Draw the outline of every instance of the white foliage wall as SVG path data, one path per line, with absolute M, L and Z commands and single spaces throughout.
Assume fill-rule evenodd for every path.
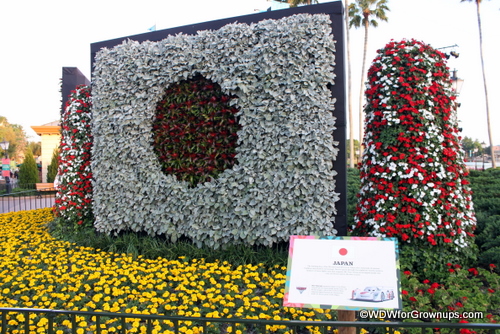
M 150 234 L 166 234 L 174 240 L 184 235 L 200 245 L 204 244 L 215 248 L 231 243 L 260 244 L 267 245 L 286 240 L 293 234 L 336 235 L 333 227 L 336 201 L 334 161 L 338 151 L 334 138 L 335 120 L 332 114 L 335 102 L 327 85 L 334 84 L 335 45 L 328 15 L 300 14 L 278 20 L 265 20 L 255 24 L 229 24 L 216 31 L 201 31 L 195 36 L 179 34 L 160 41 L 139 43 L 128 41 L 111 49 L 103 49 L 97 54 L 93 82 L 93 155 L 95 228 L 99 231 L 110 233 L 124 230 L 145 231 Z M 235 94 L 241 128 L 238 133 L 237 164 L 219 175 L 217 179 L 191 188 L 171 175 L 163 174 L 152 144 L 152 127 L 156 105 L 169 85 L 194 76 L 196 72 L 218 83 L 226 94 Z

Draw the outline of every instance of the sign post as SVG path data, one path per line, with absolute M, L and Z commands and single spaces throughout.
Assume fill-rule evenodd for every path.
M 284 300 L 284 306 L 331 309 L 339 310 L 339 321 L 355 321 L 355 311 L 366 309 L 401 309 L 402 305 L 400 289 L 400 274 L 397 239 L 393 238 L 363 237 L 331 237 L 303 236 L 291 236 Z M 349 332 L 349 328 L 342 328 L 341 333 Z

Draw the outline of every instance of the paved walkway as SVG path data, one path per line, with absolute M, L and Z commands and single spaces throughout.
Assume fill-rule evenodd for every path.
M 52 207 L 55 202 L 55 195 L 49 196 L 44 195 L 41 198 L 36 196 L 10 197 L 0 197 L 0 213 L 5 213 L 17 211 L 32 210 L 41 208 Z

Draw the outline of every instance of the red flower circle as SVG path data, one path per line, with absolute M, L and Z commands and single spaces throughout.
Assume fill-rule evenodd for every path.
M 240 128 L 236 115 L 239 110 L 230 103 L 236 97 L 223 94 L 219 85 L 200 75 L 196 75 L 191 79 L 181 81 L 168 87 L 162 100 L 157 104 L 156 115 L 153 125 L 153 145 L 164 173 L 175 175 L 178 180 L 188 182 L 190 186 L 209 181 L 216 178 L 218 174 L 231 167 L 236 163 L 237 132 Z

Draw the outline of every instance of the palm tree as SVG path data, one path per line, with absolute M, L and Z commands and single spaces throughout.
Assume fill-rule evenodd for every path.
M 345 16 L 346 41 L 347 61 L 347 81 L 348 103 L 348 108 L 349 130 L 349 151 L 350 153 L 349 158 L 350 164 L 350 168 L 354 168 L 354 137 L 352 107 L 352 84 L 351 67 L 350 50 L 349 27 L 349 17 L 347 9 L 349 8 L 349 4 L 348 0 L 344 0 Z
M 318 0 L 313 0 L 315 1 L 309 0 L 288 0 L 287 2 L 289 3 L 290 7 L 296 7 L 301 4 L 310 5 L 313 3 L 311 2 L 318 3 Z
M 493 144 L 491 127 L 490 120 L 489 104 L 488 97 L 487 88 L 487 84 L 484 65 L 483 46 L 482 35 L 482 31 L 480 11 L 480 5 L 483 0 L 461 0 L 461 2 L 468 1 L 474 1 L 476 4 L 476 8 L 478 24 L 479 36 L 479 44 L 481 65 L 483 78 L 483 84 L 484 88 L 486 109 L 487 123 L 487 127 L 490 147 L 494 148 Z M 492 161 L 492 167 L 496 169 L 496 164 L 495 157 L 493 149 L 491 153 Z
M 353 26 L 356 28 L 363 26 L 365 31 L 364 38 L 364 46 L 361 79 L 359 105 L 359 140 L 362 144 L 363 132 L 363 119 L 362 115 L 364 96 L 364 87 L 365 69 L 366 57 L 368 42 L 368 32 L 369 26 L 377 27 L 378 23 L 376 19 L 387 21 L 386 11 L 390 11 L 387 5 L 387 0 L 355 0 L 355 2 L 350 4 L 348 8 L 349 17 L 350 17 L 349 27 Z M 360 149 L 361 150 L 360 154 L 362 155 L 362 145 Z

